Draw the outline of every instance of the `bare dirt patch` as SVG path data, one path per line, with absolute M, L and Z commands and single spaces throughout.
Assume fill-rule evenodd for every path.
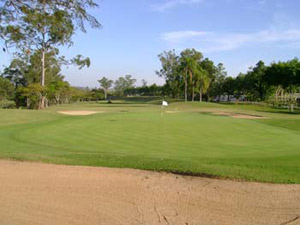
M 261 116 L 257 115 L 245 114 L 238 113 L 226 112 L 215 112 L 211 113 L 214 115 L 227 116 L 234 118 L 241 119 L 266 119 L 266 117 Z
M 58 111 L 58 113 L 66 115 L 79 116 L 83 116 L 90 115 L 98 113 L 102 113 L 104 112 L 96 111 Z
M 117 169 L 53 165 L 7 161 L 0 161 L 0 224 L 21 225 L 41 224 L 46 225 L 85 224 L 94 225 L 105 224 L 114 225 L 120 224 L 141 225 L 165 225 L 169 224 L 176 225 L 235 225 L 266 224 L 275 225 L 288 224 L 292 225 L 300 223 L 299 215 L 300 203 L 300 185 L 280 185 L 240 182 L 194 177 L 189 177 L 169 174 L 127 169 Z

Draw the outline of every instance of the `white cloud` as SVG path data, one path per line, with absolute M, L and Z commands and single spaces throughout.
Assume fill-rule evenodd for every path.
M 181 31 L 177 32 L 169 32 L 162 34 L 161 40 L 162 39 L 168 42 L 176 43 L 193 38 L 197 38 L 204 37 L 210 34 L 208 32 L 194 31 Z
M 151 8 L 155 11 L 163 12 L 176 7 L 182 5 L 191 5 L 201 3 L 205 0 L 167 0 L 160 3 L 153 4 L 152 3 Z
M 201 31 L 186 31 L 168 32 L 161 35 L 161 40 L 165 41 L 170 45 L 175 48 L 180 48 L 188 45 L 197 48 L 201 49 L 205 52 L 212 52 L 233 50 L 238 48 L 250 46 L 254 44 L 264 44 L 269 43 L 288 46 L 296 46 L 292 43 L 300 43 L 300 29 L 294 29 L 280 30 L 270 29 L 252 33 L 217 33 Z

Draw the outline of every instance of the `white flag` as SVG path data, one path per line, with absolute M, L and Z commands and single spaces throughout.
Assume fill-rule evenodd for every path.
M 168 102 L 164 101 L 162 101 L 162 106 L 168 106 Z

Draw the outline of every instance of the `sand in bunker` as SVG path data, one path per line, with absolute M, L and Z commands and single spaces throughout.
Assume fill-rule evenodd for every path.
M 94 114 L 98 113 L 102 113 L 104 112 L 96 111 L 58 111 L 58 113 L 66 115 L 81 116 L 91 115 Z
M 166 111 L 166 113 L 171 113 L 172 114 L 177 113 L 181 113 L 181 111 Z
M 266 117 L 261 116 L 257 115 L 243 114 L 238 113 L 224 112 L 213 112 L 214 115 L 227 116 L 229 116 L 233 118 L 242 119 L 266 119 Z
M 185 177 L 169 174 L 126 169 L 116 169 L 85 167 L 50 165 L 34 163 L 24 163 L 8 161 L 0 161 L 0 224 L 21 225 L 41 224 L 46 225 L 63 225 L 67 224 L 78 225 L 116 225 L 123 224 L 138 225 L 142 224 L 153 225 L 177 224 L 184 225 L 211 225 L 222 225 L 265 224 L 276 225 L 287 224 L 291 225 L 300 224 L 300 185 L 280 185 L 240 182 L 192 177 Z

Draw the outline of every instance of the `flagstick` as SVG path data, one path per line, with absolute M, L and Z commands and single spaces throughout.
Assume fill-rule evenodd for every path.
M 164 106 L 168 106 L 168 103 L 166 101 L 162 101 L 161 112 L 161 116 L 163 116 L 164 112 Z

